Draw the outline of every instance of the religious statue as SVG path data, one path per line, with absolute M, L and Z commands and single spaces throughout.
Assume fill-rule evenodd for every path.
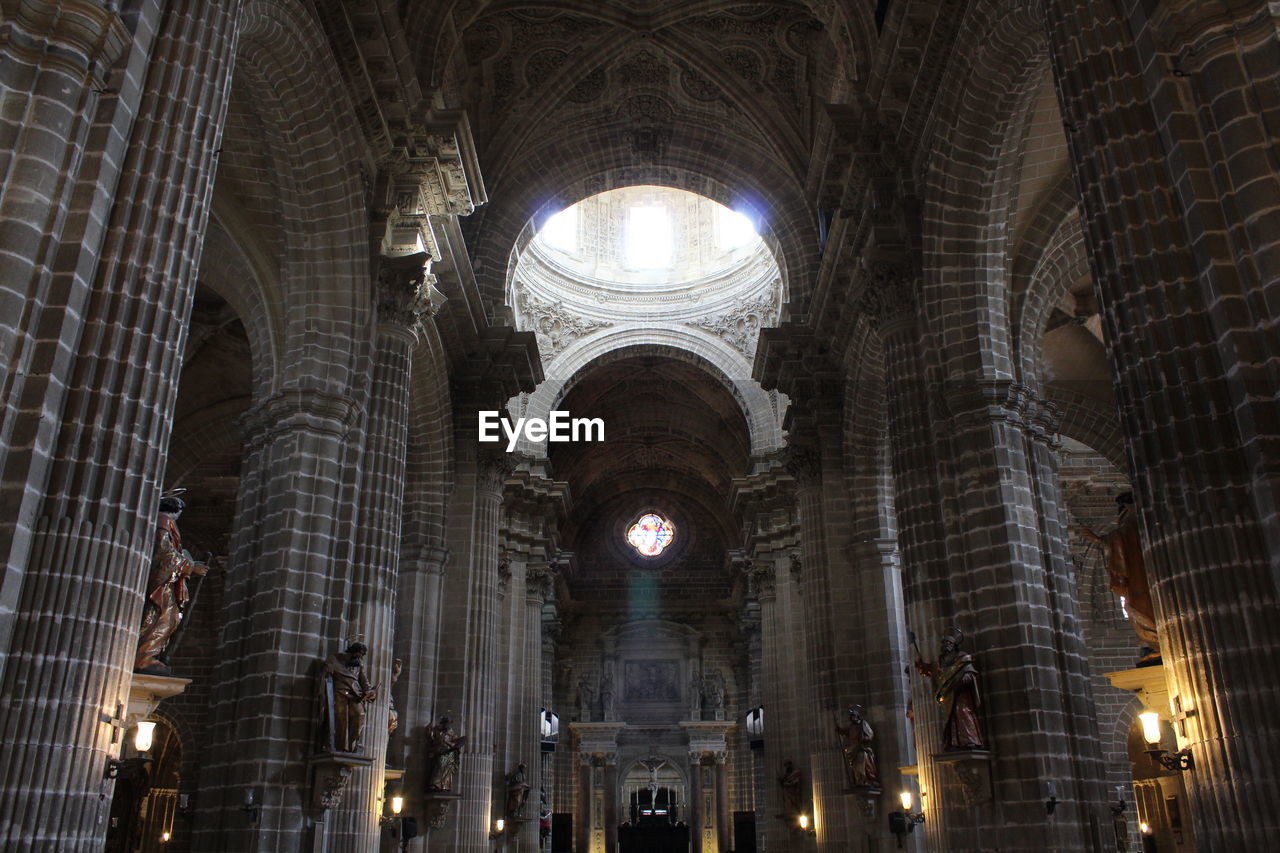
M 177 522 L 186 504 L 174 494 L 161 497 L 156 539 L 148 582 L 134 669 L 145 673 L 168 674 L 169 668 L 160 658 L 178 627 L 187 609 L 190 598 L 186 580 L 192 575 L 205 576 L 209 566 L 195 562 L 182 546 Z
M 783 814 L 784 817 L 791 817 L 803 813 L 802 791 L 803 774 L 790 759 L 784 761 L 778 781 L 781 790 Z
M 450 792 L 460 763 L 460 750 L 466 741 L 466 737 L 457 735 L 451 727 L 451 719 L 444 714 L 436 724 L 427 727 L 426 733 L 427 779 L 426 789 L 430 792 Z
M 963 634 L 957 628 L 949 635 L 944 636 L 940 643 L 940 654 L 936 663 L 929 663 L 917 658 L 916 667 L 921 674 L 931 679 L 935 687 L 935 699 L 941 704 L 946 719 L 942 741 L 944 751 L 987 749 L 978 716 L 979 705 L 978 674 L 972 655 L 959 649 Z
M 604 721 L 611 721 L 614 715 L 615 695 L 614 676 L 611 667 L 606 667 L 601 679 L 600 692 L 601 707 Z
M 584 672 L 579 679 L 578 690 L 579 722 L 591 722 L 592 720 L 595 697 L 592 686 L 592 679 L 590 674 Z
M 880 785 L 874 752 L 871 744 L 874 739 L 874 731 L 864 716 L 862 706 L 854 705 L 848 708 L 849 726 L 836 725 L 836 731 L 842 742 L 847 773 L 851 785 L 855 787 L 872 788 L 879 789 Z
M 388 737 L 398 729 L 398 712 L 395 706 L 393 692 L 403 668 L 403 660 L 397 657 L 392 663 L 390 682 L 388 693 Z
M 690 670 L 689 699 L 690 706 L 689 710 L 690 720 L 697 721 L 701 720 L 703 704 L 703 683 L 700 675 L 696 668 L 691 666 Z
M 322 715 L 322 744 L 328 751 L 342 753 L 357 753 L 360 749 L 367 708 L 376 698 L 377 688 L 369 683 L 364 665 L 368 649 L 362 642 L 351 642 L 344 652 L 330 656 L 325 663 L 323 676 Z
M 521 761 L 515 771 L 506 776 L 506 793 L 505 815 L 508 819 L 522 817 L 526 806 L 531 786 L 527 782 L 527 765 Z
M 725 694 L 726 690 L 724 678 L 718 669 L 712 671 L 711 675 L 706 678 L 706 701 L 708 708 L 712 713 L 712 719 L 723 720 L 724 716 Z
M 1104 550 L 1110 590 L 1124 599 L 1124 606 L 1134 630 L 1142 645 L 1149 651 L 1140 662 L 1153 662 L 1159 658 L 1159 646 L 1154 609 L 1145 566 L 1133 493 L 1129 491 L 1121 494 L 1116 498 L 1118 513 L 1117 527 L 1111 532 L 1100 536 L 1086 527 L 1082 533 L 1086 539 L 1101 544 Z

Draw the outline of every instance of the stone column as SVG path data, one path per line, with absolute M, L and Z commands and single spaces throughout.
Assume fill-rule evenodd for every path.
M 727 761 L 728 755 L 726 751 L 721 750 L 713 753 L 714 767 L 714 784 L 715 792 L 717 853 L 729 853 L 731 849 L 732 826 L 729 806 Z
M 704 806 L 703 777 L 703 755 L 701 750 L 689 750 L 689 757 L 689 828 L 691 849 L 692 853 L 715 853 L 704 849 L 704 826 L 707 820 L 707 811 Z
M 399 727 L 389 740 L 387 764 L 403 770 L 401 790 L 406 802 L 406 813 L 417 808 L 424 790 L 426 767 L 423 739 L 425 728 L 431 723 L 435 705 L 435 679 L 441 617 L 442 588 L 448 552 L 440 547 L 425 547 L 401 555 L 397 597 L 396 648 L 405 666 L 396 690 L 396 705 L 399 716 Z M 419 848 L 423 842 L 414 841 Z
M 1185 774 L 1198 845 L 1204 850 L 1243 850 L 1269 846 L 1280 831 L 1280 766 L 1257 756 L 1280 754 L 1280 621 L 1274 617 L 1280 600 L 1280 421 L 1275 394 L 1274 285 L 1280 258 L 1274 239 L 1277 191 L 1274 90 L 1278 48 L 1274 6 L 1265 2 L 1204 3 L 1177 0 L 1124 11 L 1105 4 L 1045 3 L 1045 25 L 1078 186 L 1086 187 L 1082 207 L 1098 300 L 1130 459 L 1170 692 L 1188 715 L 1185 728 L 1196 769 Z M 1158 288 L 1133 288 L 1134 281 L 1161 282 Z
M 320 658 L 341 650 L 346 639 L 343 622 L 328 608 L 341 597 L 341 555 L 355 534 L 351 516 L 342 511 L 356 476 L 352 460 L 358 408 L 351 399 L 293 389 L 278 394 L 252 409 L 242 423 L 246 445 L 234 540 L 224 596 L 226 612 L 210 718 L 216 721 L 210 740 L 212 748 L 204 766 L 195 845 L 200 850 L 269 851 L 297 842 L 321 816 L 312 796 L 310 761 L 316 750 Z M 241 807 L 249 790 L 260 807 L 257 823 L 250 823 Z
M 456 823 L 456 853 L 488 853 L 493 810 L 494 756 L 498 649 L 496 644 L 499 571 L 498 531 L 501 519 L 503 482 L 511 471 L 511 463 L 505 453 L 483 452 L 475 461 L 475 485 L 471 536 L 470 567 L 466 599 L 465 650 L 460 717 L 468 738 L 460 756 L 461 764 L 455 789 L 462 797 L 457 806 Z
M 884 350 L 890 448 L 907 625 L 916 635 L 916 647 L 909 651 L 930 657 L 936 653 L 938 639 L 955 617 L 944 517 L 944 492 L 940 480 L 945 473 L 934 445 L 936 424 L 921 346 L 914 291 L 895 268 L 883 267 L 868 281 L 864 311 L 880 333 Z M 948 840 L 954 818 L 965 822 L 967 810 L 959 784 L 931 757 L 941 751 L 942 720 L 929 682 L 911 674 L 911 697 L 918 776 L 916 801 L 927 812 L 926 837 L 941 850 L 952 849 Z M 919 797 L 921 791 L 928 792 L 927 803 Z
M 89 64 L 119 57 L 125 28 L 103 4 L 83 2 L 7 4 L 1 31 L 5 84 L 36 91 L 35 101 L 8 100 L 0 132 L 18 154 L 4 166 L 11 177 L 0 199 L 6 251 L 1 306 L 23 305 L 17 312 L 0 311 L 5 364 L 17 374 L 6 376 L 0 439 L 4 512 L 0 520 L 0 642 L 5 653 L 0 685 L 0 789 L 0 847 L 96 850 L 101 846 L 113 785 L 102 777 L 109 758 L 119 755 L 121 732 L 109 722 L 127 699 L 176 390 L 186 317 L 190 310 L 236 42 L 238 2 L 174 2 L 160 16 L 154 8 L 137 18 L 141 39 L 121 82 L 118 112 L 102 115 L 102 142 L 85 136 L 99 78 Z M 58 212 L 72 188 L 57 175 L 86 176 L 90 159 L 104 184 L 75 202 L 56 236 Z M 116 175 L 137 177 L 117 192 Z
M 536 853 L 539 849 L 539 823 L 540 793 L 545 783 L 543 763 L 541 759 L 540 710 L 543 706 L 542 678 L 543 674 L 542 609 L 554 581 L 554 570 L 544 562 L 526 564 L 524 582 L 525 588 L 523 634 L 520 645 L 525 654 L 519 677 L 519 697 L 516 703 L 516 731 L 508 736 L 512 747 L 507 751 L 514 761 L 526 763 L 530 790 L 522 822 L 513 827 L 517 832 L 513 853 Z
M 135 79 L 126 94 L 105 96 L 112 67 L 125 53 L 133 37 L 111 4 L 89 0 L 69 2 L 27 2 L 0 21 L 0 88 L 5 94 L 5 115 L 0 118 L 0 200 L 0 362 L 3 393 L 0 403 L 0 495 L 5 511 L 0 517 L 0 633 L 0 676 L 4 668 L 25 568 L 35 532 L 30 520 L 38 514 L 44 490 L 28 488 L 28 482 L 41 482 L 49 464 L 48 445 L 56 429 L 57 417 L 39 417 L 39 408 L 58 412 L 83 326 L 82 314 L 56 319 L 63 310 L 54 281 L 64 228 L 73 202 L 78 179 L 87 187 L 100 180 L 97 219 L 105 218 L 119 172 L 118 156 L 101 169 L 93 168 L 105 156 L 99 144 L 88 145 L 95 117 L 126 137 L 142 94 Z M 137 43 L 135 66 L 145 62 L 150 39 L 145 30 L 156 26 L 154 11 L 143 19 L 144 34 Z M 73 300 L 82 311 L 90 281 L 78 276 Z M 86 242 L 95 249 L 102 237 L 100 224 Z
M 570 726 L 577 740 L 582 773 L 579 805 L 580 817 L 577 834 L 579 853 L 615 853 L 617 841 L 617 734 L 626 726 L 621 723 L 574 723 Z
M 378 698 L 367 711 L 362 753 L 373 758 L 373 765 L 354 769 L 340 803 L 326 820 L 330 847 L 360 853 L 373 853 L 379 845 L 388 737 L 387 723 L 405 477 L 412 356 L 423 317 L 430 313 L 433 276 L 428 273 L 429 255 L 418 253 L 400 257 L 382 259 L 375 286 L 376 330 L 355 554 L 346 597 L 349 633 L 362 636 L 370 651 L 366 663 L 371 681 L 379 687 Z
M 991 758 L 960 761 L 941 752 L 936 740 L 945 722 L 927 711 L 935 685 L 919 678 L 914 703 L 921 778 L 930 794 L 926 808 L 939 811 L 943 849 L 967 849 L 986 844 L 1027 851 L 1088 849 L 1105 814 L 1100 758 L 1075 598 L 1057 512 L 1056 479 L 1049 470 L 1038 471 L 1030 458 L 1037 418 L 1024 388 L 1007 382 L 962 379 L 949 382 L 934 403 L 947 417 L 925 427 L 930 401 L 912 375 L 919 344 L 910 312 L 912 284 L 903 267 L 875 261 L 870 284 L 885 300 L 879 320 L 884 330 L 895 452 L 895 473 L 901 470 L 900 505 L 916 512 L 907 557 L 931 550 L 911 588 L 912 620 L 930 661 L 938 656 L 938 638 L 954 625 L 965 631 L 964 650 L 975 656 L 982 694 L 981 717 Z M 962 496 L 955 500 L 956 530 L 939 530 L 935 511 L 920 511 L 926 477 L 942 481 Z M 933 448 L 943 448 L 949 464 L 942 479 L 937 468 L 922 470 Z M 1075 804 L 1074 809 L 1049 816 L 1044 805 L 1052 793 Z M 930 434 L 944 436 L 936 445 L 925 437 Z
M 817 833 L 818 850 L 824 853 L 837 853 L 848 848 L 849 827 L 844 792 L 846 781 L 843 759 L 837 745 L 833 728 L 838 705 L 836 674 L 839 653 L 831 610 L 833 593 L 828 558 L 827 522 L 823 510 L 823 470 L 838 470 L 838 464 L 815 443 L 793 447 L 786 467 L 795 480 L 797 514 L 800 524 L 800 574 L 805 613 L 805 651 L 810 663 L 810 698 L 808 730 L 809 765 L 812 778 L 813 804 L 812 820 Z M 808 428 L 792 428 L 793 438 L 839 435 L 839 418 L 831 412 L 814 409 L 808 413 Z M 804 415 L 793 406 L 792 418 Z

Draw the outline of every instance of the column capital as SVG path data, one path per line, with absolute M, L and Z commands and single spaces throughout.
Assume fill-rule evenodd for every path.
M 534 563 L 528 565 L 526 569 L 526 595 L 528 600 L 533 603 L 541 603 L 548 597 L 553 589 L 558 572 L 552 567 L 545 563 Z
M 432 256 L 425 251 L 405 255 L 380 258 L 374 288 L 375 307 L 380 327 L 389 330 L 415 332 L 424 318 L 435 315 L 447 299 L 435 287 L 436 277 L 429 272 Z

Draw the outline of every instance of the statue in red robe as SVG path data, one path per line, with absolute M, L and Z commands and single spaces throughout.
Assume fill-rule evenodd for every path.
M 177 521 L 185 507 L 184 501 L 174 496 L 164 496 L 161 500 L 154 553 L 148 580 L 139 641 L 135 661 L 135 670 L 155 674 L 169 674 L 169 668 L 160 658 L 180 623 L 190 598 L 186 580 L 192 575 L 204 575 L 209 570 L 206 565 L 195 562 L 182 546 Z

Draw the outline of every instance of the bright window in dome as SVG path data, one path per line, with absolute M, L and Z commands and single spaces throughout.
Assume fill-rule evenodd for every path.
M 562 251 L 570 253 L 577 251 L 578 223 L 578 205 L 573 205 L 563 209 L 548 219 L 541 230 L 540 235 L 548 244 Z
M 727 251 L 735 249 L 759 238 L 754 226 L 748 217 L 741 213 L 726 207 L 719 207 L 719 246 L 721 250 Z
M 653 513 L 649 513 L 640 517 L 629 529 L 626 536 L 627 542 L 638 551 L 641 555 L 651 557 L 660 555 L 663 551 L 674 540 L 674 526 L 666 519 Z
M 637 206 L 630 209 L 628 217 L 625 240 L 627 266 L 635 269 L 664 269 L 672 266 L 674 234 L 668 210 L 662 206 Z

